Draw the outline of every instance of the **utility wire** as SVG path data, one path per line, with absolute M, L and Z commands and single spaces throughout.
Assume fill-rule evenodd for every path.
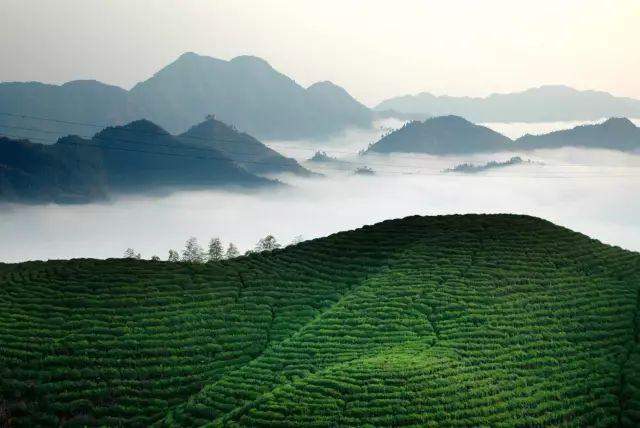
M 613 175 L 600 174 L 596 175 L 577 175 L 573 176 L 567 175 L 523 175 L 511 174 L 493 175 L 461 174 L 449 175 L 442 172 L 428 172 L 418 171 L 414 172 L 400 171 L 385 171 L 383 175 L 389 175 L 393 174 L 404 175 L 435 176 L 441 177 L 446 176 L 460 178 L 514 178 L 537 179 L 572 179 L 595 178 L 633 178 L 640 177 L 640 175 L 623 174 Z M 164 156 L 180 157 L 203 160 L 222 160 L 231 161 L 227 158 L 194 156 L 185 155 L 177 153 L 170 153 L 149 151 L 87 143 L 74 143 L 66 142 L 62 144 L 80 147 L 93 147 L 101 149 L 131 152 Z M 336 171 L 345 172 L 345 169 L 340 169 L 323 166 L 318 166 L 317 169 L 331 171 Z M 264 162 L 248 162 L 246 163 L 265 164 L 277 165 L 276 164 Z M 5 136 L 13 138 L 20 138 L 20 136 L 4 134 Z M 40 138 L 35 137 L 35 139 L 46 141 Z M 171 146 L 175 148 L 180 146 Z
M 224 157 L 209 157 L 187 156 L 175 153 L 144 151 L 134 149 L 86 143 L 81 144 L 67 142 L 63 143 L 69 145 L 97 147 L 102 149 L 115 150 L 179 157 L 186 157 L 196 159 L 223 160 L 234 162 L 280 166 L 286 165 L 284 162 L 270 162 L 251 160 L 241 160 Z M 241 155 L 252 153 L 246 152 L 235 152 L 187 145 L 152 143 L 138 140 L 116 139 L 105 139 L 95 136 L 78 136 L 82 138 L 108 142 L 117 142 L 132 143 L 157 147 L 166 147 L 176 149 L 184 149 L 215 153 L 223 155 L 227 153 Z M 152 135 L 179 139 L 186 138 L 191 138 L 208 142 L 226 142 L 243 143 L 237 139 L 214 139 L 184 136 L 177 137 L 167 133 L 157 133 L 136 131 L 118 127 L 118 132 L 124 131 L 135 134 Z M 425 165 L 385 164 L 370 162 L 343 161 L 342 162 L 356 166 L 379 166 L 386 167 L 423 168 Z M 17 117 L 29 118 L 67 124 L 94 126 L 100 125 L 58 120 L 32 116 L 0 112 L 0 114 Z M 37 128 L 20 127 L 8 125 L 0 125 L 3 128 L 40 132 L 52 134 L 59 134 L 54 131 Z M 345 171 L 345 168 L 314 165 L 314 169 L 337 171 Z M 32 140 L 39 140 L 51 145 L 56 142 L 36 137 L 31 137 Z M 385 172 L 405 175 L 410 174 L 416 174 L 416 172 L 408 173 L 404 171 L 383 171 Z M 573 164 L 557 166 L 590 167 L 594 165 L 586 165 Z M 631 175 L 606 175 L 610 177 L 631 177 Z M 422 175 L 442 175 L 439 173 L 425 173 L 418 171 Z M 567 178 L 598 177 L 582 175 L 578 177 L 563 176 Z M 525 177 L 552 178 L 543 176 L 522 176 Z M 18 135 L 11 135 L 12 138 L 25 138 Z M 344 152 L 352 154 L 359 152 Z M 518 177 L 515 175 L 507 175 L 511 177 Z M 259 140 L 254 140 L 260 144 Z

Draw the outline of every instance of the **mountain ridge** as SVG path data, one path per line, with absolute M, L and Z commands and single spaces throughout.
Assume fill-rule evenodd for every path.
M 0 116 L 0 126 L 25 127 L 34 128 L 38 131 L 16 130 L 18 136 L 24 138 L 41 137 L 42 130 L 56 138 L 72 134 L 84 136 L 91 131 L 91 126 L 82 126 L 82 122 L 102 126 L 119 125 L 143 118 L 151 120 L 173 133 L 182 133 L 207 114 L 215 114 L 225 122 L 233 124 L 244 131 L 259 138 L 282 139 L 323 137 L 340 132 L 349 127 L 370 127 L 374 116 L 370 109 L 359 103 L 344 90 L 331 92 L 321 87 L 304 88 L 289 77 L 275 69 L 262 58 L 245 55 L 226 60 L 186 52 L 145 80 L 137 83 L 129 90 L 93 80 L 76 80 L 59 85 L 34 82 L 14 82 L 0 83 L 0 111 L 11 113 L 17 117 Z M 55 123 L 20 117 L 20 115 L 42 117 L 71 123 Z
M 640 128 L 627 118 L 610 118 L 601 123 L 576 126 L 572 128 L 536 135 L 527 134 L 515 140 L 509 138 L 484 126 L 478 125 L 458 116 L 450 115 L 431 118 L 424 121 L 412 121 L 384 136 L 368 147 L 365 153 L 388 153 L 401 152 L 440 155 L 526 151 L 541 149 L 556 149 L 564 147 L 575 147 L 591 149 L 605 149 L 632 152 L 640 151 Z
M 89 139 L 73 136 L 62 137 L 54 144 L 48 145 L 0 137 L 0 201 L 29 202 L 84 203 L 102 199 L 121 193 L 141 193 L 173 191 L 177 189 L 238 186 L 247 188 L 278 184 L 276 182 L 253 174 L 221 151 L 211 146 L 204 149 L 193 141 L 171 135 L 161 127 L 146 119 L 140 119 L 121 126 L 110 126 L 100 131 Z M 273 151 L 272 158 L 281 160 L 287 166 L 287 159 Z M 295 163 L 291 168 L 298 166 L 301 173 L 308 172 Z
M 584 120 L 596 120 L 604 117 L 617 116 L 640 117 L 640 100 L 627 97 L 617 97 L 605 91 L 587 90 L 579 90 L 563 85 L 545 85 L 517 92 L 507 93 L 494 93 L 484 97 L 472 97 L 436 96 L 427 92 L 422 92 L 415 95 L 406 95 L 385 100 L 373 108 L 377 111 L 388 110 L 395 110 L 402 113 L 423 114 L 438 116 L 451 114 L 459 115 L 476 122 L 534 122 Z

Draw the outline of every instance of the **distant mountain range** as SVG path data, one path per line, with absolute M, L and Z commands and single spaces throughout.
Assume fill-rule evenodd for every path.
M 585 125 L 541 135 L 526 135 L 514 141 L 505 136 L 486 127 L 474 124 L 458 116 L 442 116 L 421 121 L 408 122 L 401 128 L 386 135 L 367 149 L 365 153 L 383 153 L 404 152 L 423 153 L 435 155 L 452 155 L 512 151 L 523 151 L 546 148 L 575 147 L 592 148 L 625 151 L 640 151 L 640 129 L 627 118 L 611 118 L 602 123 L 591 125 Z
M 62 137 L 54 144 L 46 145 L 4 137 L 0 138 L 0 201 L 79 203 L 106 198 L 113 193 L 135 193 L 165 191 L 177 189 L 222 186 L 252 187 L 277 184 L 277 182 L 259 176 L 258 174 L 287 172 L 307 176 L 313 174 L 293 160 L 280 155 L 249 135 L 241 133 L 213 118 L 209 118 L 180 136 L 174 136 L 149 120 L 138 120 L 123 126 L 108 127 L 89 139 L 74 136 Z
M 428 93 L 393 98 L 382 102 L 372 110 L 356 100 L 344 89 L 328 81 L 318 82 L 305 88 L 272 67 L 265 60 L 252 56 L 239 56 L 228 61 L 187 52 L 146 80 L 137 84 L 130 91 L 93 80 L 79 80 L 57 85 L 34 82 L 0 82 L 0 133 L 10 137 L 51 144 L 64 135 L 77 135 L 87 138 L 106 126 L 119 126 L 136 120 L 147 119 L 173 134 L 186 133 L 191 125 L 211 114 L 221 121 L 260 139 L 280 139 L 323 138 L 353 127 L 370 128 L 375 119 L 394 117 L 405 120 L 422 120 L 432 117 L 452 115 L 463 117 L 473 122 L 485 122 L 593 120 L 605 117 L 640 117 L 640 100 L 612 96 L 606 92 L 580 91 L 564 86 L 545 86 L 511 94 L 494 94 L 485 98 L 435 96 Z
M 350 127 L 370 127 L 373 117 L 372 111 L 351 97 L 344 89 L 329 82 L 319 82 L 306 89 L 288 77 L 275 70 L 265 61 L 257 57 L 243 56 L 227 61 L 187 52 L 146 81 L 137 84 L 129 91 L 95 81 L 74 81 L 59 86 L 34 82 L 14 83 L 0 83 L 0 112 L 15 114 L 10 116 L 0 114 L 0 131 L 22 137 L 53 141 L 58 137 L 74 134 L 86 136 L 94 133 L 97 128 L 82 124 L 119 125 L 143 118 L 150 120 L 172 133 L 180 133 L 209 114 L 214 114 L 221 120 L 260 138 L 283 139 L 323 137 Z M 57 120 L 51 121 L 20 117 L 20 114 Z
M 565 86 L 545 86 L 529 89 L 522 92 L 506 94 L 493 94 L 484 98 L 436 96 L 426 92 L 415 95 L 409 95 L 387 99 L 373 108 L 377 111 L 391 110 L 407 114 L 420 114 L 427 116 L 458 115 L 475 122 L 534 122 L 584 120 L 594 120 L 606 117 L 620 116 L 629 117 L 640 117 L 640 100 L 614 96 L 608 93 L 599 91 L 581 91 Z

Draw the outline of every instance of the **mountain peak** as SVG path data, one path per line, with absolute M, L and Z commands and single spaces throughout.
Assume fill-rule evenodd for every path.
M 476 125 L 461 116 L 455 115 L 445 115 L 426 119 L 423 123 L 441 124 L 456 125 L 469 125 L 474 126 Z
M 272 68 L 268 62 L 262 58 L 256 56 L 248 55 L 242 55 L 234 58 L 229 61 L 230 63 L 234 64 L 252 66 L 266 67 L 270 69 Z
M 602 123 L 603 126 L 621 128 L 636 128 L 636 125 L 629 119 L 625 117 L 611 117 Z
M 169 135 L 169 133 L 165 130 L 159 126 L 147 119 L 138 119 L 120 127 L 121 129 L 131 130 L 142 133 L 148 133 L 164 135 Z

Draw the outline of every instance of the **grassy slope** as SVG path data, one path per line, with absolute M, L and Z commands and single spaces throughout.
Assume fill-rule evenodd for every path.
M 611 425 L 640 423 L 640 352 L 638 342 L 640 275 L 640 255 L 602 244 L 544 221 L 522 216 L 409 217 L 308 242 L 281 251 L 205 266 L 122 260 L 77 260 L 0 266 L 0 420 L 9 418 L 13 424 L 66 424 L 194 425 L 208 423 L 234 425 L 462 425 L 538 424 Z

